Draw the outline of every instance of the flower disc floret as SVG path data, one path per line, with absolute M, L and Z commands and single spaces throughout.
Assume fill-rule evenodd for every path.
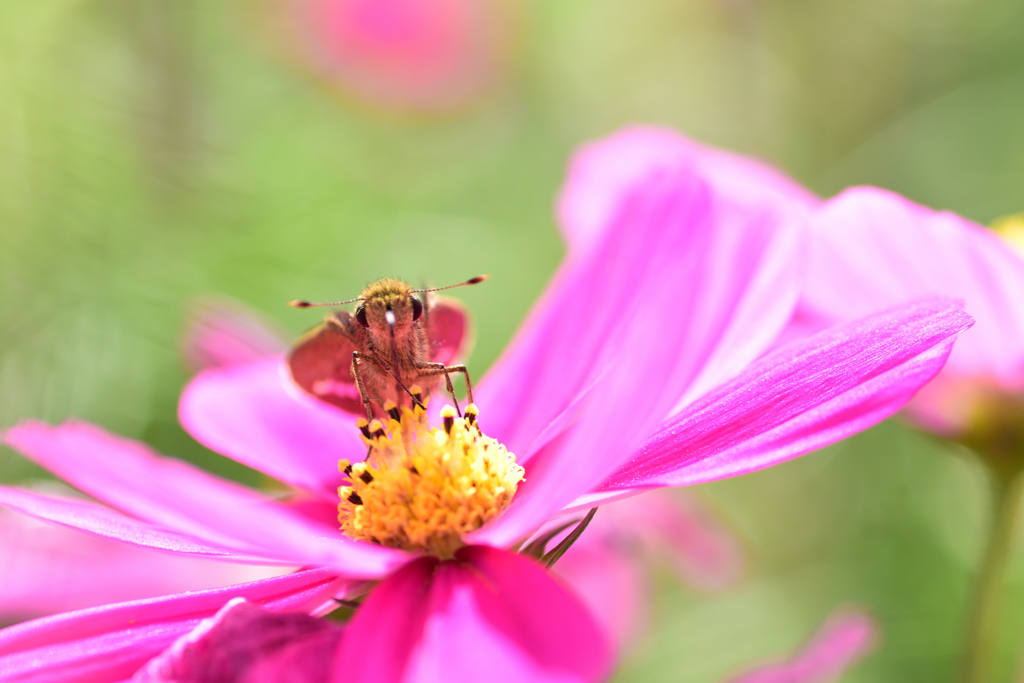
M 351 538 L 412 551 L 422 551 L 443 558 L 450 558 L 463 544 L 462 537 L 498 515 L 510 502 L 525 472 L 500 442 L 482 434 L 476 419 L 478 412 L 474 405 L 467 406 L 465 417 L 458 417 L 454 409 L 447 405 L 441 412 L 442 426 L 430 427 L 424 406 L 399 408 L 390 402 L 385 407 L 390 417 L 386 426 L 378 420 L 368 423 L 362 419 L 357 423 L 371 452 L 362 463 L 339 462 L 339 467 L 348 479 L 348 484 L 339 488 L 339 519 L 342 531 Z

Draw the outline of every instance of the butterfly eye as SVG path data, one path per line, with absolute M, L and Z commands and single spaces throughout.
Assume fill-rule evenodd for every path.
M 355 317 L 357 321 L 362 327 L 367 328 L 369 327 L 366 314 L 366 310 L 364 305 L 360 305 L 355 312 Z
M 418 320 L 421 316 L 423 312 L 423 305 L 419 298 L 415 296 L 410 296 L 413 310 L 413 321 Z

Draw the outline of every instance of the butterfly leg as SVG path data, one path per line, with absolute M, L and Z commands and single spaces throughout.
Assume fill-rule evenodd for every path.
M 414 405 L 423 406 L 420 398 L 409 389 L 392 371 L 389 367 L 375 356 L 357 351 L 353 351 L 352 373 L 364 404 L 367 410 L 369 416 L 368 420 L 372 421 L 372 412 L 370 406 L 370 399 L 358 370 L 358 362 L 363 361 L 371 364 L 391 377 L 400 389 L 410 396 Z
M 352 354 L 351 373 L 353 377 L 362 402 L 367 414 L 367 421 L 372 423 L 373 417 L 372 410 L 369 396 L 359 369 L 359 361 L 362 360 L 379 366 L 380 364 L 372 357 L 355 350 Z
M 461 413 L 455 395 L 450 373 L 462 373 L 464 377 L 467 391 L 467 398 L 469 403 L 474 403 L 471 379 L 467 369 L 465 365 L 447 366 L 441 363 L 424 363 L 418 366 L 421 377 L 429 377 L 444 374 L 446 383 L 446 391 L 450 394 L 457 412 L 461 417 Z

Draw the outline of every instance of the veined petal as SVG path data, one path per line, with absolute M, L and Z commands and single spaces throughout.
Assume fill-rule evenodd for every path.
M 730 683 L 830 683 L 838 680 L 851 665 L 865 655 L 872 648 L 877 637 L 877 628 L 872 618 L 860 610 L 847 610 L 833 614 L 809 643 L 790 660 L 766 664 L 730 679 Z
M 618 472 L 601 486 L 606 490 L 694 484 L 759 470 L 834 442 L 874 424 L 897 412 L 915 393 L 941 369 L 958 334 L 970 326 L 971 320 L 958 303 L 936 297 L 829 329 L 810 338 L 792 343 L 755 363 L 733 381 L 717 389 L 666 423 Z
M 312 610 L 343 589 L 344 585 L 332 572 L 325 570 L 309 570 L 288 575 L 224 588 L 93 608 L 54 616 L 20 624 L 0 630 L 0 668 L 5 680 L 21 683 L 48 683 L 52 681 L 94 683 L 122 681 L 130 677 L 146 662 L 164 650 L 180 636 L 192 630 L 204 619 L 213 615 L 232 598 L 241 597 L 276 612 L 299 612 Z
M 793 254 L 779 243 L 792 244 L 785 217 L 769 206 L 752 213 L 692 174 L 677 173 L 652 178 L 634 195 L 599 248 L 591 251 L 585 264 L 575 264 L 572 256 L 495 372 L 499 383 L 487 385 L 478 393 L 484 429 L 503 440 L 527 467 L 526 479 L 506 513 L 471 536 L 474 542 L 509 545 L 533 531 L 549 516 L 614 472 L 687 394 L 736 371 L 738 359 L 761 353 L 762 344 L 742 347 L 736 334 L 755 318 L 753 303 L 763 302 L 764 273 L 797 277 L 782 261 L 791 262 Z M 542 449 L 523 452 L 519 445 L 546 429 L 559 414 L 546 412 L 556 405 L 569 405 L 579 391 L 591 393 L 574 407 L 572 428 Z M 791 301 L 779 307 L 762 305 L 766 327 L 779 329 L 790 314 Z M 601 306 L 587 307 L 589 300 L 600 301 Z
M 88 423 L 70 422 L 58 427 L 30 421 L 5 432 L 3 441 L 85 493 L 139 519 L 245 554 L 297 565 L 337 566 L 349 577 L 375 578 L 406 559 L 404 552 L 345 539 L 333 525 L 311 519 L 255 491 L 214 476 L 184 462 L 159 456 L 140 443 L 118 437 Z
M 266 578 L 291 571 L 281 567 L 260 567 L 157 552 L 80 532 L 66 527 L 44 523 L 14 512 L 0 511 L 0 587 L 0 622 L 12 622 L 109 603 L 135 600 L 189 590 L 200 590 Z
M 174 644 L 136 673 L 132 680 L 136 683 L 198 683 L 203 682 L 268 683 L 272 681 L 299 681 L 310 683 L 327 680 L 333 655 L 344 629 L 336 623 L 295 612 L 276 613 L 256 606 L 242 598 L 234 598 L 212 617 L 178 639 Z
M 381 583 L 353 618 L 335 662 L 334 681 L 349 683 L 416 683 L 442 680 L 456 683 L 476 681 L 599 681 L 608 674 L 613 660 L 604 635 L 581 602 L 530 559 L 492 548 L 470 546 L 459 550 L 454 561 L 439 562 L 428 557 L 414 561 Z
M 151 524 L 130 518 L 115 511 L 87 500 L 43 494 L 23 489 L 0 486 L 0 505 L 23 514 L 76 529 L 102 538 L 113 539 L 141 547 L 222 560 L 252 561 L 256 558 L 240 555 L 227 548 L 205 543 L 193 537 L 165 530 Z
M 355 417 L 311 397 L 303 396 L 297 386 L 290 391 L 283 361 L 279 356 L 254 363 L 207 370 L 194 377 L 185 388 L 179 403 L 179 418 L 182 425 L 196 440 L 211 449 L 296 487 L 335 501 L 342 478 L 337 468 L 338 460 L 360 461 L 365 455 L 365 449 L 354 426 Z
M 957 344 L 942 374 L 975 377 L 996 382 L 1011 390 L 1024 387 L 1024 259 L 990 230 L 949 212 L 933 211 L 885 190 L 863 187 L 849 189 L 826 203 L 814 217 L 809 283 L 803 295 L 803 305 L 810 311 L 838 320 L 861 316 L 879 308 L 925 295 L 943 295 L 965 300 L 965 309 L 978 322 Z
M 585 205 L 612 185 L 611 200 L 601 198 L 601 209 L 566 209 L 570 215 L 587 214 L 579 230 L 595 234 L 585 248 L 573 248 L 506 352 L 481 382 L 476 394 L 489 432 L 521 456 L 528 457 L 525 448 L 614 362 L 631 363 L 653 344 L 669 344 L 690 368 L 690 375 L 672 387 L 677 402 L 691 399 L 725 380 L 766 350 L 791 316 L 798 294 L 797 254 L 808 209 L 805 201 L 766 185 L 736 190 L 724 172 L 705 172 L 725 167 L 708 160 L 729 155 L 707 150 L 663 130 L 637 128 L 585 149 L 581 157 L 582 178 L 571 177 L 566 188 L 568 206 Z M 663 304 L 659 323 L 643 330 L 630 348 L 624 343 L 625 335 L 654 303 Z M 672 297 L 652 298 L 651 289 Z M 736 158 L 736 165 L 755 163 Z M 629 359 L 619 358 L 628 347 Z

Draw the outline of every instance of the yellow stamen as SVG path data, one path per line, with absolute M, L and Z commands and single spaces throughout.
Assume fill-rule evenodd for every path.
M 389 405 L 384 407 L 390 418 L 386 427 L 376 420 L 367 425 L 362 421 L 358 425 L 371 452 L 365 462 L 353 464 L 343 460 L 338 467 L 349 478 L 348 485 L 340 487 L 339 519 L 342 531 L 349 537 L 407 550 L 422 551 L 443 558 L 450 558 L 463 543 L 462 537 L 496 516 L 508 505 L 524 475 L 523 469 L 501 443 L 482 434 L 476 421 L 478 411 L 475 405 L 467 406 L 465 418 L 459 418 L 449 405 L 441 411 L 442 426 L 430 428 L 424 407 L 407 408 Z

